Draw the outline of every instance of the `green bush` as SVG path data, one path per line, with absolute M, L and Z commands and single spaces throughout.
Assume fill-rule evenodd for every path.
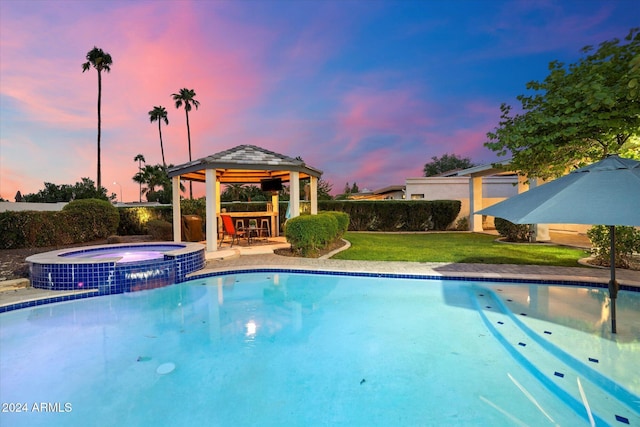
M 339 237 L 339 226 L 336 214 L 325 214 L 315 215 L 305 215 L 292 218 L 288 220 L 285 229 L 285 235 L 287 240 L 291 245 L 292 251 L 303 256 L 313 256 L 320 250 L 324 248 L 334 241 Z
M 120 221 L 118 229 L 118 234 L 123 236 L 126 235 L 142 235 L 148 233 L 147 224 L 150 221 L 155 219 L 164 220 L 171 223 L 172 221 L 172 206 L 141 206 L 139 207 L 134 207 L 118 208 L 120 217 Z
M 70 233 L 74 241 L 81 242 L 85 242 L 108 237 L 117 232 L 120 217 L 117 209 L 108 201 L 97 199 L 79 199 L 71 202 L 64 206 L 62 213 L 67 219 L 67 226 L 70 227 Z
M 453 223 L 461 208 L 461 202 L 456 200 L 439 200 L 435 201 L 415 200 L 390 200 L 368 201 L 338 200 L 318 201 L 318 209 L 325 211 L 339 211 L 348 214 L 350 219 L 349 226 L 349 231 L 412 231 L 445 230 Z
M 197 199 L 185 199 L 181 201 L 181 215 L 197 215 L 201 217 L 204 221 L 206 217 L 206 201 L 204 197 Z
M 17 212 L 9 211 L 0 213 L 0 249 L 55 246 L 77 243 L 81 243 L 106 238 L 115 233 L 118 227 L 119 214 L 116 208 L 106 201 L 97 199 L 82 199 L 68 203 L 61 212 L 39 211 L 23 211 Z
M 500 235 L 504 237 L 506 241 L 513 242 L 528 242 L 530 234 L 530 225 L 526 224 L 515 224 L 505 219 L 496 217 L 494 222 L 496 229 Z
M 334 216 L 337 221 L 338 225 L 338 233 L 337 237 L 340 238 L 348 231 L 350 220 L 349 215 L 343 212 L 333 211 L 323 211 L 322 214 L 326 214 Z
M 629 226 L 616 226 L 615 231 L 616 242 L 615 243 L 615 263 L 616 267 L 625 268 L 629 268 L 629 263 L 634 253 L 640 253 L 640 230 Z M 592 254 L 600 265 L 605 266 L 610 266 L 610 238 L 609 227 L 602 225 L 598 225 L 591 228 L 587 231 L 587 235 L 591 241 L 592 245 Z
M 452 228 L 457 231 L 467 231 L 470 229 L 469 218 L 469 217 L 464 216 L 466 217 L 462 217 L 456 221 L 455 226 Z
M 152 220 L 147 223 L 148 230 L 148 234 L 151 235 L 154 240 L 167 241 L 173 240 L 173 229 L 172 224 L 166 221 L 162 220 Z
M 10 249 L 28 247 L 36 247 L 51 246 L 61 244 L 73 243 L 66 231 L 66 222 L 61 224 L 61 212 L 20 211 L 22 212 L 7 211 L 0 214 L 0 249 Z

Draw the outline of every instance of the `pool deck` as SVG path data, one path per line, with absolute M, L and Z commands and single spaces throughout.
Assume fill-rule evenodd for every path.
M 274 238 L 267 244 L 260 244 L 245 246 L 224 247 L 207 255 L 206 268 L 188 276 L 193 278 L 208 273 L 264 268 L 291 270 L 322 271 L 436 276 L 445 277 L 550 281 L 564 281 L 607 284 L 610 277 L 609 269 L 590 267 L 560 267 L 533 265 L 487 264 L 425 262 L 357 261 L 329 259 L 332 254 L 316 259 L 280 256 L 273 253 L 274 248 L 289 247 L 283 238 Z M 28 279 L 18 279 L 11 281 L 0 282 L 0 308 L 30 301 L 42 300 L 96 291 L 52 291 L 30 287 Z M 617 269 L 616 278 L 620 285 L 640 288 L 640 271 L 634 271 Z M 566 243 L 572 246 L 581 246 L 579 240 Z

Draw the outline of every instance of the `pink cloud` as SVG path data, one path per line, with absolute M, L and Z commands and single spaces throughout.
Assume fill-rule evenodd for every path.
M 343 153 L 351 152 L 369 136 L 381 134 L 396 135 L 405 138 L 418 135 L 433 122 L 429 116 L 430 106 L 413 95 L 414 91 L 410 88 L 402 88 L 400 89 L 357 89 L 348 93 L 343 97 L 341 111 L 337 113 L 336 122 L 337 131 L 336 140 L 344 142 Z
M 191 34 L 184 30 L 202 17 L 190 6 L 197 3 L 141 3 L 99 12 L 94 12 L 68 27 L 55 27 L 56 36 L 62 45 L 52 44 L 54 55 L 31 55 L 33 43 L 42 43 L 42 33 L 33 30 L 51 28 L 50 24 L 31 18 L 32 23 L 24 27 L 25 21 L 3 19 L 3 29 L 13 34 L 9 42 L 3 36 L 2 78 L 2 95 L 18 106 L 21 116 L 43 128 L 42 138 L 32 143 L 58 170 L 47 172 L 47 176 L 60 177 L 59 183 L 73 183 L 86 175 L 95 181 L 95 169 L 97 76 L 94 69 L 82 74 L 81 64 L 87 51 L 95 44 L 111 54 L 114 60 L 111 73 L 103 73 L 102 126 L 103 131 L 102 150 L 103 185 L 108 187 L 114 176 L 128 187 L 138 187 L 130 180 L 138 168 L 132 158 L 139 153 L 145 154 L 149 163 L 161 163 L 157 124 L 150 124 L 147 113 L 154 105 L 163 105 L 168 109 L 170 125 L 162 127 L 167 161 L 176 164 L 188 161 L 184 109 L 176 110 L 170 95 L 183 87 L 195 88 L 201 107 L 190 114 L 194 159 L 220 150 L 207 143 L 217 134 L 224 134 L 228 128 L 242 128 L 242 111 L 256 105 L 263 93 L 265 74 L 259 58 L 227 37 L 224 32 L 242 34 L 253 42 L 259 50 L 270 40 L 264 30 L 218 19 L 217 15 L 207 15 L 208 25 L 202 26 Z M 70 132 L 70 148 L 62 151 L 48 143 L 45 126 L 57 132 Z M 2 169 L 3 193 L 14 191 L 13 182 L 6 178 Z M 37 181 L 34 188 L 25 188 L 28 180 L 21 179 L 23 193 L 34 192 L 43 187 Z M 52 168 L 36 162 L 35 167 L 40 171 Z M 79 39 L 76 34 L 88 34 Z

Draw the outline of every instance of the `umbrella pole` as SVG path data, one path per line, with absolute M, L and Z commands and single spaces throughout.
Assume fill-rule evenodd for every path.
M 616 301 L 618 289 L 618 284 L 616 280 L 615 261 L 615 226 L 609 226 L 610 242 L 610 274 L 609 289 L 611 304 L 611 319 L 612 333 L 616 333 Z

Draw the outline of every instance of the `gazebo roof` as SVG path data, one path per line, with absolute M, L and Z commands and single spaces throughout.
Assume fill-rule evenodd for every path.
M 200 182 L 205 182 L 205 169 L 215 169 L 217 180 L 222 183 L 258 183 L 264 179 L 280 178 L 284 182 L 290 181 L 290 172 L 299 172 L 300 179 L 312 176 L 319 178 L 323 171 L 308 166 L 302 161 L 252 145 L 242 145 L 199 159 L 169 168 L 168 173 L 169 177 L 179 176 L 183 179 Z

